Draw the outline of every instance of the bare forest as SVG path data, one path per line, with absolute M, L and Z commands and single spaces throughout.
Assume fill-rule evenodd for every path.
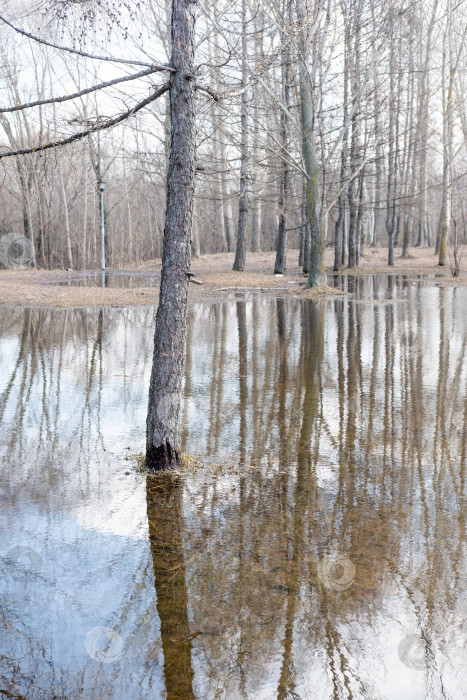
M 395 247 L 406 257 L 413 247 L 431 248 L 441 264 L 459 268 L 459 246 L 467 240 L 465 203 L 467 126 L 465 99 L 467 56 L 466 5 L 445 0 L 427 2 L 358 0 L 243 0 L 235 3 L 200 0 L 197 5 L 194 81 L 196 109 L 196 170 L 192 241 L 193 256 L 234 250 L 236 270 L 248 268 L 248 252 L 276 250 L 275 272 L 286 270 L 288 249 L 298 250 L 305 273 L 325 246 L 334 249 L 334 269 L 356 266 L 369 247 L 387 246 L 388 264 L 393 265 Z M 170 78 L 170 4 L 159 0 L 87 3 L 49 1 L 44 4 L 7 0 L 1 3 L 0 144 L 0 234 L 25 235 L 32 243 L 31 265 L 52 269 L 92 269 L 101 267 L 100 224 L 104 217 L 106 266 L 114 268 L 162 257 L 170 134 L 168 82 Z M 100 198 L 99 183 L 105 183 L 104 197 Z
M 467 680 L 467 274 L 463 254 L 467 256 L 467 0 L 0 0 L 0 697 L 35 700 L 465 700 Z

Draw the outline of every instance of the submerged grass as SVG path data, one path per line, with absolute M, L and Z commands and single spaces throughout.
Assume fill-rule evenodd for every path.
M 135 472 L 153 477 L 162 476 L 171 476 L 175 479 L 185 476 L 191 476 L 195 475 L 201 470 L 207 472 L 220 474 L 224 473 L 243 473 L 256 468 L 256 465 L 241 466 L 230 462 L 224 464 L 207 460 L 200 455 L 192 455 L 182 452 L 180 464 L 176 468 L 165 470 L 158 472 L 153 472 L 146 468 L 146 461 L 145 454 L 140 452 L 126 454 L 124 460 L 134 462 L 134 468 Z

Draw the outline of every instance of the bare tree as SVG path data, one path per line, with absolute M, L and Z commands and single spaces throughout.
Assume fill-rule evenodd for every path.
M 156 321 L 153 362 L 150 384 L 147 429 L 146 465 L 149 469 L 158 470 L 177 465 L 180 460 L 179 431 L 179 414 L 181 402 L 181 390 L 185 361 L 187 302 L 191 249 L 195 163 L 194 73 L 194 44 L 195 0 L 172 0 L 172 48 L 171 65 L 174 69 L 170 89 L 171 139 L 167 186 L 167 204 L 159 304 Z

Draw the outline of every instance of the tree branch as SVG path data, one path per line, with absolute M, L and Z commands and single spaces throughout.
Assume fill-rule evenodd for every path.
M 198 90 L 202 91 L 206 93 L 212 97 L 217 103 L 221 100 L 221 96 L 218 93 L 208 86 L 202 85 L 198 83 L 195 84 L 195 89 Z
M 75 99 L 79 97 L 116 84 L 123 82 L 137 79 L 151 74 L 155 72 L 153 68 L 149 68 L 138 73 L 118 78 L 102 83 L 72 94 L 60 97 L 50 98 L 43 100 L 39 100 L 24 104 L 20 104 L 12 107 L 0 108 L 0 113 L 9 113 L 43 105 L 62 102 Z
M 109 56 L 100 56 L 84 52 L 68 47 L 58 45 L 36 36 L 17 27 L 2 16 L 0 16 L 0 20 L 9 26 L 16 32 L 30 39 L 56 49 L 81 56 L 86 58 L 90 58 L 98 60 L 124 64 L 129 65 L 138 65 L 152 68 L 154 72 L 159 71 L 167 71 L 174 72 L 174 68 L 168 65 L 156 65 L 144 62 L 111 57 Z
M 86 130 L 75 134 L 69 137 L 31 148 L 21 149 L 14 151 L 8 151 L 0 154 L 0 159 L 13 156 L 30 154 L 61 146 L 67 145 L 73 142 L 81 139 L 95 132 L 110 128 L 124 121 L 145 107 L 168 91 L 170 86 L 169 83 L 165 83 L 154 93 L 142 101 L 126 112 L 101 124 L 97 124 Z

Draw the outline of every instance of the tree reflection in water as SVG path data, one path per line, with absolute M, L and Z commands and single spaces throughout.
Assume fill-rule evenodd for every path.
M 348 278 L 353 297 L 316 303 L 290 298 L 269 299 L 256 294 L 191 307 L 183 418 L 184 445 L 216 464 L 165 483 L 134 474 L 122 457 L 127 446 L 143 446 L 154 310 L 92 312 L 23 310 L 1 316 L 0 443 L 1 532 L 4 543 L 33 546 L 43 560 L 41 574 L 20 581 L 10 562 L 3 565 L 1 635 L 7 635 L 8 659 L 0 658 L 1 686 L 10 693 L 37 694 L 37 682 L 64 697 L 76 691 L 73 679 L 106 697 L 143 697 L 148 693 L 178 697 L 462 698 L 466 677 L 466 447 L 467 404 L 465 291 L 399 278 Z M 117 629 L 126 651 L 115 666 L 96 668 L 85 657 L 82 638 L 94 624 Z M 25 626 L 20 625 L 26 601 L 52 600 L 73 574 L 79 582 L 69 596 L 76 617 L 46 618 L 30 602 Z M 51 641 L 63 628 L 73 655 L 64 666 Z M 90 605 L 98 591 L 100 605 Z
M 191 654 L 192 646 L 187 613 L 188 600 L 185 579 L 185 566 L 182 536 L 183 516 L 181 508 L 182 486 L 180 479 L 170 474 L 156 476 L 148 476 L 146 482 L 148 524 L 157 598 L 157 610 L 160 620 L 167 699 L 172 700 L 176 698 L 193 698 Z

